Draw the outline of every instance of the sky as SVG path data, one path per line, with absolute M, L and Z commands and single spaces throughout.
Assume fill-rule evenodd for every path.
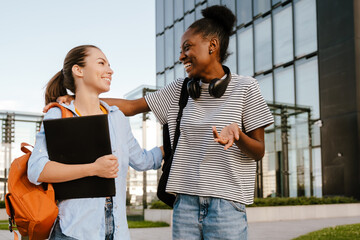
M 156 86 L 155 63 L 155 0 L 60 0 L 0 0 L 0 111 L 6 110 L 26 112 L 41 113 L 44 105 L 44 93 L 46 84 L 62 67 L 65 56 L 70 49 L 76 46 L 84 44 L 92 44 L 98 46 L 108 58 L 114 73 L 110 92 L 102 94 L 101 97 L 115 97 L 119 98 L 143 84 Z

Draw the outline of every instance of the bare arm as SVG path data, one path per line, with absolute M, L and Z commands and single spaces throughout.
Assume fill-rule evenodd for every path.
M 47 162 L 45 166 L 38 179 L 38 182 L 46 182 L 51 183 L 64 182 L 81 178 L 89 176 L 97 176 L 107 178 L 117 178 L 118 167 L 119 165 L 117 159 L 114 155 L 107 155 L 97 159 L 94 163 L 88 164 L 78 164 L 72 165 L 59 163 L 54 161 Z
M 248 156 L 252 158 L 257 161 L 262 159 L 264 155 L 265 150 L 264 135 L 264 127 L 259 128 L 252 131 L 246 134 L 242 132 L 236 123 L 233 123 L 223 128 L 220 134 L 217 132 L 216 127 L 213 127 L 214 140 L 220 144 L 225 145 L 224 149 L 226 150 L 232 146 L 235 141 L 236 146 L 240 149 Z
M 126 116 L 131 116 L 136 115 L 136 114 L 150 111 L 150 109 L 147 103 L 144 98 L 142 98 L 134 100 L 130 100 L 113 98 L 102 98 L 101 100 L 105 101 L 108 105 L 112 106 L 113 105 L 117 106 Z

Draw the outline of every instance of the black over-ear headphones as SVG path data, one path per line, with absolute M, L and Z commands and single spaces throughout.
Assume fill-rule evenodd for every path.
M 223 69 L 226 74 L 227 75 L 225 79 L 220 79 L 216 78 L 210 81 L 210 83 L 208 89 L 210 95 L 216 98 L 220 98 L 225 92 L 228 85 L 230 81 L 231 77 L 230 69 L 227 67 L 223 65 Z M 201 92 L 201 88 L 199 84 L 200 79 L 190 79 L 187 84 L 187 90 L 189 94 L 189 96 L 195 100 L 196 99 L 200 97 Z

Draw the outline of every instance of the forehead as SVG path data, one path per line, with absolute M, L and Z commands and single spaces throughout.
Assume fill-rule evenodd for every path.
M 107 60 L 106 57 L 102 51 L 96 48 L 91 47 L 87 49 L 87 54 L 88 56 L 86 57 L 95 59 L 100 58 L 105 58 L 103 59 Z
M 201 34 L 199 33 L 195 33 L 194 29 L 188 28 L 182 36 L 181 41 L 181 45 L 186 41 L 196 42 L 197 41 L 204 41 L 204 40 Z

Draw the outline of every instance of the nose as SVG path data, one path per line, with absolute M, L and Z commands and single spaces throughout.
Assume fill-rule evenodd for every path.
M 113 71 L 109 66 L 108 72 L 107 70 L 108 74 L 113 75 L 114 72 Z
M 180 51 L 179 61 L 182 62 L 183 62 L 186 57 L 186 55 L 182 52 L 184 51 Z

